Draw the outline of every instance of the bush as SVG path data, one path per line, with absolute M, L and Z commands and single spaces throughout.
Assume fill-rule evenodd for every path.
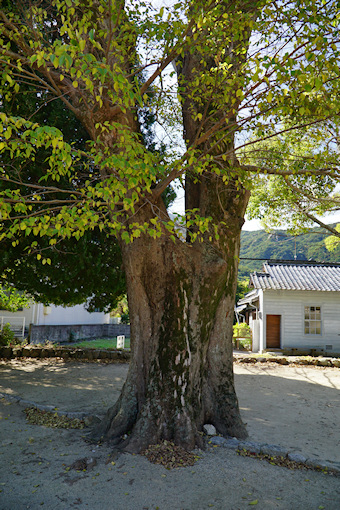
M 10 326 L 8 323 L 4 325 L 2 330 L 0 333 L 0 346 L 6 346 L 12 343 L 15 343 L 15 336 L 13 332 L 10 328 Z
M 129 315 L 129 311 L 125 312 L 124 311 L 121 315 L 121 323 L 124 324 L 129 324 L 130 322 Z
M 251 338 L 251 329 L 249 325 L 245 323 L 238 323 L 240 324 L 235 324 L 233 327 L 233 337 L 236 338 Z
M 252 349 L 252 346 L 251 339 L 245 338 L 240 338 L 238 341 L 238 348 L 241 350 L 245 350 L 247 351 Z
M 249 325 L 245 323 L 241 323 L 239 324 L 235 324 L 233 327 L 233 333 L 234 343 L 236 347 L 242 350 L 250 350 L 252 347 L 252 339 L 251 341 L 252 336 L 251 329 Z M 236 340 L 237 338 L 237 342 L 236 344 Z

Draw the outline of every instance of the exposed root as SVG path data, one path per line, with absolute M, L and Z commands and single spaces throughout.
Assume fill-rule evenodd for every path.
M 132 430 L 137 418 L 137 407 L 138 407 L 136 394 L 134 385 L 130 383 L 129 378 L 127 378 L 119 398 L 113 407 L 109 408 L 104 418 L 92 431 L 91 436 L 93 440 L 105 440 L 115 444 L 121 443 L 123 440 L 123 436 L 127 434 Z

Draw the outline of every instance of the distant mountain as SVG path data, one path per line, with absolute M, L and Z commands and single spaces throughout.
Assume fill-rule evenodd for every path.
M 262 230 L 256 231 L 242 231 L 241 236 L 241 245 L 239 271 L 239 280 L 247 279 L 251 272 L 261 270 L 264 260 L 253 260 L 258 259 L 295 260 L 314 260 L 318 262 L 336 262 L 340 263 L 340 243 L 335 251 L 331 252 L 327 251 L 323 240 L 329 235 L 322 228 L 315 228 L 306 234 L 300 235 L 295 237 L 286 233 L 286 231 L 275 231 L 275 233 L 269 234 Z

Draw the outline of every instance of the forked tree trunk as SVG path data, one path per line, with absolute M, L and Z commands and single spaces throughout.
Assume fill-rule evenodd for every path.
M 190 48 L 177 62 L 179 90 L 182 98 L 184 137 L 188 148 L 196 145 L 195 156 L 209 154 L 212 167 L 191 176 L 188 170 L 186 177 L 186 209 L 195 209 L 204 218 L 211 217 L 220 237 L 208 242 L 190 244 L 177 240 L 172 242 L 166 229 L 162 238 L 153 239 L 145 234 L 128 245 L 120 243 L 126 275 L 131 325 L 132 358 L 126 382 L 118 401 L 108 412 L 98 432 L 105 438 L 119 442 L 124 434 L 129 433 L 127 448 L 135 452 L 162 439 L 174 439 L 176 443 L 190 449 L 202 442 L 201 434 L 204 423 L 212 423 L 220 434 L 246 437 L 246 430 L 241 420 L 234 387 L 232 361 L 232 325 L 237 276 L 240 234 L 248 196 L 232 170 L 239 165 L 233 152 L 238 100 L 234 86 L 226 99 L 226 83 L 224 79 L 205 83 L 202 77 L 215 76 L 216 62 L 213 56 L 199 44 Z M 244 31 L 241 39 L 237 36 L 223 56 L 229 65 L 233 58 L 233 73 L 241 73 L 250 34 Z M 155 210 L 163 209 L 160 203 L 152 209 L 145 200 L 131 220 L 143 224 L 155 218 Z M 219 171 L 222 164 L 226 180 L 219 177 L 213 158 L 222 154 L 227 155 L 219 160 Z M 192 3 L 192 15 L 198 10 L 209 9 L 205 2 Z M 232 10 L 233 2 L 221 2 L 221 12 Z M 246 18 L 254 10 L 252 1 L 244 7 Z M 217 36 L 225 46 L 225 34 L 217 31 Z M 125 124 L 137 130 L 127 117 Z M 222 105 L 216 109 L 216 102 L 220 100 Z M 202 127 L 199 119 L 205 119 Z M 151 200 L 158 200 L 154 194 Z
M 230 236 L 226 240 L 228 256 L 223 259 L 211 245 L 204 243 L 188 244 L 178 240 L 175 244 L 167 235 L 155 240 L 148 236 L 142 237 L 127 245 L 121 245 L 127 281 L 131 327 L 132 357 L 126 382 L 117 403 L 110 409 L 97 432 L 105 439 L 120 442 L 123 434 L 129 433 L 125 448 L 136 452 L 162 439 L 173 440 L 189 450 L 202 443 L 201 431 L 204 423 L 212 423 L 220 434 L 241 437 L 246 437 L 246 431 L 240 417 L 237 399 L 234 388 L 232 360 L 232 332 L 234 301 L 236 287 L 240 231 L 241 225 L 237 220 L 229 231 Z M 239 201 L 240 208 L 244 211 L 247 197 L 243 196 Z

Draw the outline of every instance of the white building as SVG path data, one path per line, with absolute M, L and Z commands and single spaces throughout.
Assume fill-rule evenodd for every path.
M 54 305 L 46 306 L 40 303 L 33 302 L 31 306 L 12 313 L 5 310 L 0 310 L 0 329 L 4 324 L 9 323 L 17 336 L 24 336 L 24 332 L 28 330 L 30 325 L 48 326 L 53 325 L 63 326 L 68 325 L 84 325 L 107 324 L 110 322 L 110 314 L 102 312 L 89 312 L 85 309 L 85 305 L 77 305 L 66 307 Z
M 250 275 L 250 287 L 254 288 L 242 299 L 238 302 L 235 310 L 236 314 L 251 325 L 253 334 L 253 352 L 261 352 L 266 349 L 297 349 L 306 351 L 317 350 L 330 354 L 335 353 L 340 353 L 340 264 L 299 261 L 270 261 L 263 264 L 263 272 L 256 272 Z

